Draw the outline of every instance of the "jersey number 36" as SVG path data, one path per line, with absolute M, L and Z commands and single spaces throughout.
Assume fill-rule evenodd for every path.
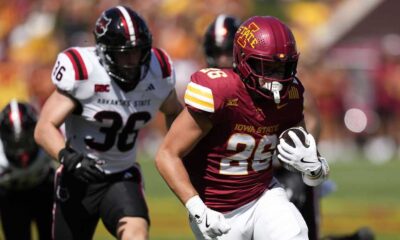
M 85 143 L 90 147 L 96 150 L 101 151 L 107 151 L 113 147 L 116 142 L 119 151 L 124 152 L 132 149 L 135 143 L 137 137 L 137 133 L 136 124 L 139 120 L 145 123 L 151 119 L 150 113 L 146 112 L 137 112 L 130 115 L 125 125 L 123 125 L 123 120 L 119 113 L 111 111 L 102 111 L 97 113 L 94 117 L 96 121 L 101 122 L 112 122 L 109 126 L 100 128 L 100 132 L 105 133 L 104 142 L 96 142 L 94 138 L 86 138 Z

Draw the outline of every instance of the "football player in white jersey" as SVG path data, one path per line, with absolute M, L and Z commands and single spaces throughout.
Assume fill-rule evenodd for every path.
M 91 239 L 98 221 L 100 217 L 109 232 L 119 239 L 148 239 L 149 216 L 143 192 L 143 180 L 136 158 L 136 142 L 139 129 L 143 128 L 156 114 L 160 110 L 165 116 L 168 128 L 182 108 L 175 94 L 175 78 L 171 59 L 162 49 L 152 48 L 152 37 L 144 20 L 133 10 L 124 6 L 117 6 L 104 11 L 97 20 L 94 32 L 96 43 L 96 48 L 72 47 L 59 54 L 52 73 L 52 80 L 57 88 L 44 105 L 35 133 L 35 139 L 52 156 L 58 159 L 62 165 L 57 178 L 54 231 L 55 239 Z M 58 128 L 65 122 L 66 141 Z
M 31 225 L 34 220 L 37 227 L 37 231 L 41 240 L 51 240 L 51 234 L 52 211 L 53 199 L 53 179 L 55 170 L 52 159 L 35 143 L 33 134 L 37 120 L 37 116 L 36 112 L 30 104 L 13 100 L 5 106 L 0 115 L 0 207 L 2 228 L 5 239 L 12 239 L 29 240 L 32 238 L 31 233 Z

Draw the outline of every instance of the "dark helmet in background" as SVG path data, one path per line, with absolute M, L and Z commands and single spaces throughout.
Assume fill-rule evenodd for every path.
M 8 104 L 6 105 L 0 114 L 0 136 L 4 152 L 11 165 L 21 168 L 28 167 L 35 159 L 39 151 L 39 147 L 34 139 L 34 131 L 37 121 L 37 115 L 35 109 L 29 104 L 13 100 Z
M 218 57 L 222 55 L 233 56 L 233 42 L 235 34 L 238 29 L 240 24 L 240 20 L 231 16 L 222 14 L 217 16 L 215 20 L 209 25 L 206 31 L 204 39 L 203 47 L 206 58 L 207 63 L 209 67 L 222 67 L 217 65 L 217 61 Z M 228 66 L 232 68 L 232 65 Z
M 248 88 L 255 91 L 260 95 L 267 98 L 272 99 L 278 104 L 282 98 L 286 97 L 288 88 L 295 78 L 297 65 L 299 54 L 296 48 L 296 41 L 289 27 L 275 17 L 267 16 L 255 16 L 245 21 L 239 28 L 235 36 L 234 43 L 234 66 L 237 71 Z
M 148 71 L 151 57 L 152 40 L 152 36 L 143 18 L 130 8 L 123 6 L 117 6 L 104 11 L 97 20 L 94 32 L 97 52 L 103 65 L 110 76 L 125 90 L 131 90 L 135 88 L 139 81 L 145 77 Z

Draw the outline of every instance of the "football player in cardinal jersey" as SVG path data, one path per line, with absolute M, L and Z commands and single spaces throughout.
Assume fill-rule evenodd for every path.
M 295 76 L 297 63 L 299 55 L 292 32 L 286 25 L 276 18 L 268 16 L 257 16 L 249 19 L 240 25 L 233 42 L 234 69 L 205 68 L 193 74 L 185 94 L 186 107 L 176 119 L 161 145 L 156 157 L 156 166 L 170 187 L 189 211 L 191 227 L 197 239 L 220 239 L 227 240 L 252 239 L 256 240 L 263 239 L 275 240 L 286 239 L 308 239 L 307 227 L 301 215 L 294 205 L 288 201 L 285 191 L 273 176 L 272 160 L 275 149 L 279 148 L 279 158 L 300 172 L 305 183 L 312 186 L 321 184 L 328 174 L 329 168 L 324 158 L 318 156 L 315 141 L 312 135 L 308 133 L 306 141 L 310 144 L 304 146 L 296 136 L 291 135 L 297 146 L 292 147 L 278 138 L 281 132 L 290 127 L 297 126 L 304 126 L 303 107 L 303 86 Z
M 37 114 L 33 107 L 27 103 L 12 100 L 9 104 L 7 104 L 0 114 L 0 202 L 1 222 L 5 239 L 13 239 L 28 240 L 32 239 L 31 232 L 31 225 L 34 220 L 37 227 L 37 231 L 41 240 L 51 240 L 52 213 L 53 199 L 53 180 L 55 168 L 51 159 L 34 141 L 34 130 L 37 120 Z
M 240 24 L 240 20 L 233 17 L 222 14 L 217 16 L 215 20 L 208 27 L 205 34 L 203 48 L 207 63 L 209 68 L 232 68 L 233 60 L 233 45 L 235 34 L 238 29 Z M 294 203 L 304 218 L 309 230 L 308 233 L 310 240 L 314 240 L 318 239 L 318 226 L 319 214 L 318 198 L 316 195 L 314 187 L 307 186 L 301 179 L 301 174 L 297 173 L 291 172 L 280 166 L 276 166 L 274 170 L 274 175 L 284 187 L 288 195 L 290 201 Z M 314 99 L 311 98 L 311 95 L 304 93 L 304 115 L 308 131 L 317 139 L 319 137 L 320 127 L 319 114 Z M 279 165 L 278 163 L 273 165 Z
M 276 166 L 274 170 L 274 175 L 283 186 L 286 191 L 290 201 L 298 208 L 304 219 L 308 228 L 308 235 L 310 240 L 315 240 L 320 239 L 319 234 L 319 222 L 320 218 L 319 205 L 319 192 L 321 187 L 327 189 L 335 183 L 325 181 L 322 186 L 317 188 L 306 185 L 301 179 L 301 173 L 295 172 L 291 172 L 280 166 Z M 233 50 L 233 43 L 235 34 L 240 24 L 240 20 L 231 16 L 220 14 L 216 18 L 208 27 L 205 34 L 203 48 L 207 64 L 209 68 L 232 68 L 233 58 L 232 54 Z M 321 126 L 318 109 L 315 100 L 311 94 L 304 92 L 304 116 L 307 129 L 317 140 L 320 134 Z M 362 228 L 352 235 L 338 236 L 329 236 L 322 239 L 327 239 L 343 240 L 349 239 L 358 240 L 370 240 L 372 234 L 368 228 Z M 273 165 L 279 165 L 277 162 Z
M 182 109 L 175 92 L 175 76 L 171 60 L 164 50 L 152 47 L 152 37 L 144 20 L 133 10 L 124 6 L 117 6 L 104 11 L 97 20 L 94 32 L 96 47 L 90 48 L 72 47 L 59 54 L 55 64 L 51 78 L 57 88 L 44 105 L 35 133 L 35 139 L 52 156 L 60 160 L 62 166 L 57 174 L 54 231 L 55 239 L 91 239 L 98 221 L 100 217 L 109 232 L 119 239 L 148 239 L 149 215 L 143 192 L 143 180 L 139 166 L 136 160 L 136 142 L 138 133 L 156 114 L 159 110 L 165 115 L 167 128 Z M 65 122 L 66 142 L 58 127 Z

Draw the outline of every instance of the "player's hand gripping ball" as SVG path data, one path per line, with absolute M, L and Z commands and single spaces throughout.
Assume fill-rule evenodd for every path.
M 279 139 L 284 139 L 286 143 L 288 143 L 290 146 L 295 147 L 295 144 L 292 139 L 289 135 L 289 131 L 293 131 L 303 144 L 304 146 L 308 147 L 308 143 L 306 143 L 306 138 L 308 133 L 304 128 L 300 127 L 294 127 L 284 130 L 279 137 Z
M 286 141 L 285 142 L 289 144 L 290 146 L 295 147 L 295 145 L 292 139 L 289 135 L 289 131 L 291 131 L 295 133 L 299 138 L 302 143 L 305 144 L 306 135 L 305 134 L 305 130 L 301 127 L 294 127 L 287 129 L 280 134 L 279 139 L 279 143 L 281 138 L 282 139 Z M 282 161 L 280 160 L 282 159 L 278 158 L 281 165 L 288 170 L 294 172 L 298 172 L 298 170 Z M 279 154 L 279 151 L 277 147 L 277 154 Z
M 300 127 L 292 127 L 282 132 L 279 138 L 279 143 L 277 151 L 278 158 L 283 167 L 284 167 L 290 171 L 297 172 L 297 171 L 306 172 L 313 171 L 319 166 L 317 157 L 316 152 L 315 141 L 312 142 L 313 138 L 304 128 Z M 289 147 L 282 146 L 282 140 L 286 143 Z

